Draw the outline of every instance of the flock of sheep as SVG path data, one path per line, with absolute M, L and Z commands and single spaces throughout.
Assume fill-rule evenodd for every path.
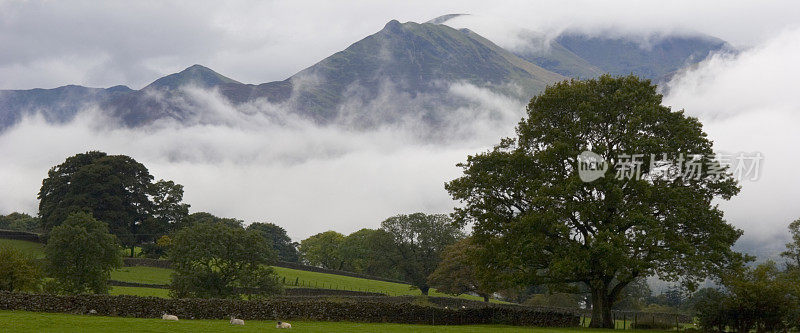
M 162 320 L 171 321 L 177 321 L 179 320 L 177 316 L 168 314 L 163 312 L 162 316 Z M 232 316 L 230 318 L 230 324 L 233 325 L 245 325 L 244 320 L 235 318 L 236 317 Z M 288 329 L 292 327 L 290 323 L 278 321 L 276 327 L 276 328 L 283 329 Z

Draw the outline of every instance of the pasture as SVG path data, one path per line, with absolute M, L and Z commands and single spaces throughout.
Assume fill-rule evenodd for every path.
M 93 316 L 16 311 L 0 311 L 0 331 L 19 332 L 50 332 L 57 326 L 59 332 L 198 332 L 259 332 L 276 330 L 274 321 L 246 321 L 246 326 L 231 326 L 227 320 L 181 320 L 177 322 L 167 322 L 160 319 L 149 319 Z M 482 333 L 531 332 L 542 333 L 591 332 L 608 332 L 608 330 L 600 330 L 581 328 L 542 328 L 496 325 L 466 325 L 444 326 L 367 323 L 290 321 L 293 326 L 292 332 L 409 332 Z M 628 332 L 662 332 L 651 330 L 628 330 Z

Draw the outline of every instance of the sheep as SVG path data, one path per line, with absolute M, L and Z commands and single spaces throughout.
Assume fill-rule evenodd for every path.
M 173 315 L 168 315 L 170 314 L 163 313 L 162 316 L 162 320 L 173 321 L 177 321 L 179 320 L 177 316 Z
M 230 320 L 230 324 L 233 325 L 245 325 L 244 320 L 240 319 L 237 319 L 233 316 L 231 316 Z
M 281 329 L 288 329 L 292 328 L 292 325 L 290 323 L 278 321 L 276 327 L 276 328 Z

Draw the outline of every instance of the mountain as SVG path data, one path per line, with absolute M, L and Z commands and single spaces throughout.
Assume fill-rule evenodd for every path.
M 595 36 L 574 32 L 567 32 L 550 41 L 543 43 L 541 37 L 534 37 L 529 40 L 532 47 L 514 52 L 519 56 L 544 68 L 569 77 L 582 78 L 595 77 L 603 73 L 609 73 L 613 75 L 626 75 L 631 74 L 661 82 L 671 74 L 683 68 L 700 62 L 715 52 L 728 51 L 732 48 L 725 41 L 704 35 L 669 36 L 652 39 L 648 42 L 640 41 L 632 37 L 617 37 Z
M 49 122 L 67 122 L 83 109 L 95 106 L 127 126 L 136 127 L 168 118 L 181 122 L 195 121 L 207 108 L 195 95 L 193 87 L 215 91 L 234 105 L 266 101 L 321 124 L 339 122 L 358 127 L 368 127 L 397 122 L 407 118 L 419 119 L 434 128 L 443 121 L 452 121 L 447 112 L 469 104 L 467 99 L 449 92 L 451 83 L 464 83 L 525 100 L 540 92 L 549 84 L 571 77 L 594 77 L 603 73 L 622 74 L 632 73 L 651 78 L 662 77 L 701 60 L 709 54 L 726 46 L 723 41 L 707 37 L 664 37 L 645 49 L 632 39 L 588 36 L 567 32 L 546 44 L 541 37 L 531 36 L 531 48 L 511 52 L 468 29 L 455 29 L 441 23 L 460 15 L 446 15 L 424 23 L 390 21 L 379 31 L 361 40 L 284 80 L 255 85 L 242 83 L 200 65 L 193 65 L 180 72 L 159 78 L 140 90 L 119 86 L 103 89 L 71 85 L 52 89 L 12 90 L 0 91 L 0 131 L 18 122 L 27 114 L 40 113 Z

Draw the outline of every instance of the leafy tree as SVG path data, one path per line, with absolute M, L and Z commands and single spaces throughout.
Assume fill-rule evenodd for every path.
M 151 215 L 143 224 L 141 228 L 142 234 L 141 241 L 154 241 L 159 237 L 175 230 L 182 225 L 183 220 L 190 214 L 188 212 L 190 205 L 183 203 L 183 186 L 172 181 L 159 180 L 150 186 L 150 196 L 153 205 Z
M 277 225 L 270 223 L 263 223 L 258 222 L 252 223 L 246 229 L 260 233 L 271 246 L 273 250 L 277 252 L 279 260 L 290 262 L 299 262 L 299 256 L 295 243 L 292 242 L 285 229 Z
M 639 310 L 646 306 L 649 298 L 650 298 L 652 293 L 647 281 L 647 279 L 642 277 L 628 284 L 619 295 L 619 301 L 614 305 L 614 309 L 623 310 Z
M 103 293 L 108 293 L 108 280 L 112 270 L 122 266 L 121 251 L 115 236 L 109 233 L 108 226 L 104 223 L 93 218 L 91 214 L 83 212 L 69 214 L 64 222 L 52 229 L 45 249 L 47 270 L 50 276 L 56 279 L 63 292 L 77 294 L 88 292 Z
M 330 269 L 342 269 L 344 262 L 341 257 L 340 250 L 342 244 L 346 236 L 334 231 L 327 231 L 309 237 L 301 242 L 299 247 L 299 251 L 302 259 L 310 265 Z
M 483 297 L 484 302 L 488 302 L 491 294 L 498 289 L 499 282 L 479 276 L 478 271 L 474 268 L 476 264 L 471 253 L 478 251 L 477 246 L 473 244 L 470 238 L 466 238 L 462 240 L 450 245 L 445 249 L 441 261 L 436 269 L 428 278 L 429 285 L 438 291 L 456 296 L 462 294 L 471 292 Z
M 50 169 L 47 177 L 43 181 L 38 197 L 40 199 L 39 212 L 43 229 L 49 231 L 63 222 L 69 214 L 81 211 L 92 213 L 95 218 L 108 224 L 109 228 L 126 246 L 130 247 L 132 257 L 135 245 L 144 240 L 151 240 L 165 229 L 164 223 L 172 222 L 187 206 L 179 203 L 182 198 L 182 187 L 171 182 L 162 181 L 152 184 L 153 178 L 145 166 L 130 157 L 122 155 L 110 155 L 97 151 L 91 151 L 67 158 L 63 163 Z
M 280 293 L 282 287 L 270 265 L 274 263 L 278 257 L 259 233 L 230 226 L 224 223 L 202 222 L 183 229 L 176 233 L 170 246 L 169 255 L 175 272 L 170 287 L 171 296 L 181 298 L 189 297 L 204 298 L 235 298 L 242 294 L 254 296 L 266 296 Z
M 402 280 L 402 276 L 391 261 L 387 260 L 384 250 L 386 244 L 393 242 L 393 237 L 388 233 L 382 230 L 369 229 L 365 228 L 352 233 L 346 237 L 340 246 L 339 252 L 343 262 L 343 269 L 346 270 L 370 275 Z
M 475 241 L 491 254 L 481 267 L 504 274 L 521 284 L 546 284 L 583 283 L 591 290 L 593 327 L 613 328 L 611 309 L 625 287 L 640 277 L 654 275 L 670 281 L 681 280 L 690 287 L 709 276 L 742 263 L 745 258 L 730 248 L 742 233 L 726 222 L 721 211 L 711 202 L 717 198 L 728 199 L 739 191 L 736 181 L 728 173 L 711 173 L 720 166 L 711 160 L 712 146 L 698 120 L 661 105 L 662 97 L 650 83 L 631 76 L 614 78 L 606 75 L 597 79 L 564 81 L 548 88 L 529 102 L 526 118 L 517 126 L 517 137 L 504 139 L 490 151 L 471 156 L 461 165 L 464 175 L 445 185 L 453 198 L 463 203 L 453 215 L 460 225 L 473 224 Z M 579 177 L 577 156 L 585 151 L 593 151 L 609 165 L 598 179 L 587 183 Z M 687 177 L 670 177 L 688 170 L 678 159 L 695 153 L 704 169 Z M 630 161 L 635 153 L 639 163 L 635 164 L 640 177 L 626 177 L 617 166 Z M 659 163 L 664 154 L 675 162 Z
M 208 223 L 223 224 L 234 228 L 238 228 L 242 229 L 244 221 L 238 219 L 232 218 L 222 218 L 206 212 L 197 212 L 191 214 L 187 216 L 178 224 L 174 230 L 178 230 L 198 224 L 203 223 Z
M 37 217 L 33 217 L 27 214 L 23 213 L 14 212 L 4 216 L 0 214 L 0 229 L 5 229 L 19 231 L 34 232 L 39 231 L 41 223 Z
M 435 271 L 447 246 L 465 237 L 463 233 L 447 215 L 441 214 L 428 215 L 423 213 L 413 213 L 415 214 L 393 216 L 382 222 L 380 229 L 392 235 L 392 242 L 384 244 L 386 257 L 403 274 L 404 279 L 420 290 L 426 296 L 430 288 L 428 281 L 428 276 Z
M 695 296 L 693 302 L 701 325 L 704 329 L 722 331 L 726 326 L 734 328 L 739 332 L 748 332 L 754 328 L 759 332 L 770 332 L 785 331 L 798 325 L 798 309 L 800 305 L 798 301 L 798 278 L 789 272 L 781 272 L 775 262 L 769 261 L 752 268 L 747 269 L 742 272 L 725 276 L 723 282 L 727 292 L 707 291 Z
M 792 237 L 792 241 L 786 244 L 786 251 L 782 252 L 780 255 L 787 259 L 787 267 L 790 269 L 800 269 L 800 219 L 798 219 L 789 224 L 789 231 Z
M 35 259 L 28 256 L 16 249 L 9 247 L 0 247 L 0 291 L 7 291 L 11 292 L 18 291 L 38 291 L 41 280 L 41 275 L 38 264 Z

